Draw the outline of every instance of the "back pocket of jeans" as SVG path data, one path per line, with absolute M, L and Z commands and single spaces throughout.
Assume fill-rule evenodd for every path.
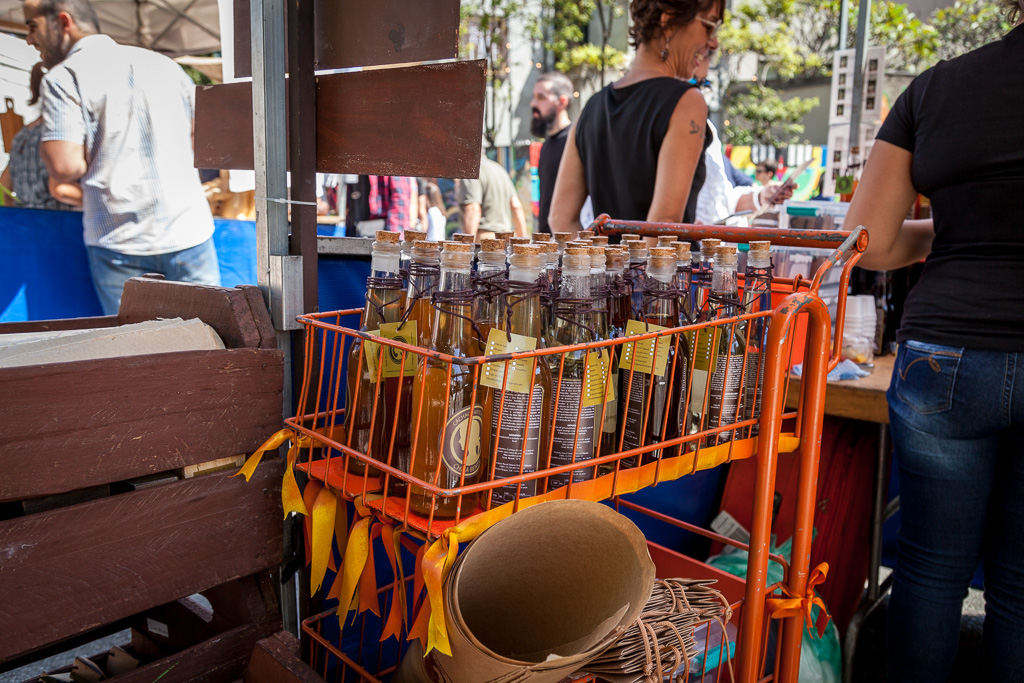
M 963 352 L 963 348 L 912 341 L 908 341 L 900 346 L 896 363 L 895 387 L 897 396 L 905 403 L 919 413 L 925 414 L 942 412 L 951 409 L 953 392 L 959 362 Z

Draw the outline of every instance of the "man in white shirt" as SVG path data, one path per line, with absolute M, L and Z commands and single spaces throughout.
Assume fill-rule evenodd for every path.
M 124 280 L 150 272 L 163 273 L 168 279 L 211 284 L 220 284 L 218 261 L 212 239 L 214 223 L 193 164 L 192 133 L 194 86 L 181 68 L 167 57 L 139 48 L 119 45 L 100 32 L 96 14 L 88 0 L 24 0 L 23 11 L 29 30 L 27 42 L 37 48 L 48 71 L 42 86 L 43 133 L 40 152 L 49 172 L 52 193 L 62 201 L 84 207 L 84 239 L 98 296 L 106 314 L 117 313 Z

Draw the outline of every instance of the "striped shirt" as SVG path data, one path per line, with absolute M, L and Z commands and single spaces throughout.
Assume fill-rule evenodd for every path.
M 84 145 L 88 169 L 80 181 L 83 191 L 85 245 L 102 247 L 128 255 L 150 255 L 170 253 L 197 246 L 213 236 L 213 220 L 193 164 L 192 133 L 194 86 L 181 68 L 167 57 L 139 48 L 119 45 L 106 35 L 90 35 L 77 41 L 63 62 L 49 71 L 42 83 L 43 141 L 68 141 Z

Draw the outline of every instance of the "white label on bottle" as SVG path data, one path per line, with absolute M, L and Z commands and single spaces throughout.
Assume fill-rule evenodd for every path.
M 481 437 L 483 421 L 483 409 L 479 405 L 461 409 L 447 420 L 443 433 L 440 451 L 445 466 L 457 481 L 465 472 L 465 480 L 468 484 L 477 473 L 480 466 Z

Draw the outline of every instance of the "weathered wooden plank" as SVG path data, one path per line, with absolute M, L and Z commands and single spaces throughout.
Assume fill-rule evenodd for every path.
M 283 461 L 274 459 L 263 463 L 250 483 L 226 473 L 188 480 L 0 523 L 0 595 L 4 603 L 0 616 L 0 662 L 95 627 L 277 565 L 281 561 L 282 538 L 280 484 Z
M 283 378 L 283 353 L 259 348 L 182 352 L 0 369 L 0 473 L 0 501 L 42 496 L 179 468 L 229 455 L 252 452 L 280 427 Z
M 89 317 L 35 321 L 24 321 L 4 323 L 0 324 L 0 334 L 39 332 L 50 331 L 65 331 L 70 330 L 114 327 L 119 324 L 117 316 L 99 316 L 95 317 Z
M 281 627 L 280 621 L 240 626 L 220 634 L 190 648 L 120 675 L 115 680 L 119 683 L 153 683 L 158 680 L 162 683 L 229 683 L 239 680 L 251 656 L 255 643 Z
M 228 288 L 146 278 L 132 278 L 125 282 L 118 318 L 120 324 L 136 323 L 161 318 L 179 317 L 185 319 L 199 318 L 216 330 L 228 348 L 262 348 L 261 325 L 273 327 L 266 307 L 252 309 L 245 291 L 240 288 Z
M 237 288 L 244 292 L 260 335 L 260 348 L 277 349 L 276 333 L 274 329 L 267 305 L 262 293 L 258 287 L 251 285 L 238 285 Z
M 244 679 L 245 683 L 321 683 L 324 679 L 299 657 L 299 641 L 290 633 L 282 631 L 257 642 L 246 670 Z
M 317 170 L 322 172 L 462 178 L 478 176 L 483 122 L 484 60 L 319 75 L 317 79 Z M 251 84 L 245 82 L 197 88 L 195 162 L 199 168 L 253 169 Z
M 315 52 L 315 67 L 321 70 L 451 59 L 457 56 L 460 0 L 437 0 L 410 2 L 406 0 L 314 0 Z M 251 77 L 251 30 L 248 0 L 234 0 L 234 23 L 235 77 Z

